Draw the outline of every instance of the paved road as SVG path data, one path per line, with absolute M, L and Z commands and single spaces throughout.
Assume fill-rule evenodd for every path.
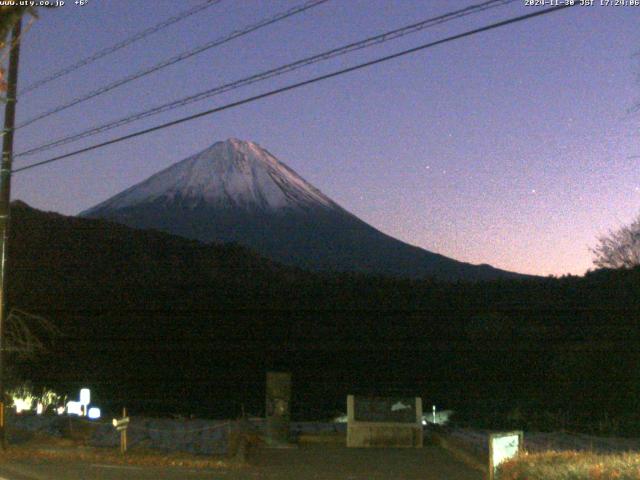
M 18 462 L 7 465 L 0 465 L 0 480 L 123 480 L 127 479 L 154 480 L 213 480 L 222 479 L 226 480 L 230 478 L 224 472 L 177 468 L 158 468 L 97 464 L 77 462 L 49 461 L 32 464 L 25 462 Z
M 23 461 L 0 465 L 0 480 L 123 480 L 127 479 L 154 480 L 242 480 L 249 479 L 272 480 L 441 480 L 479 480 L 484 476 L 479 472 L 471 469 L 451 457 L 446 451 L 434 446 L 428 446 L 422 449 L 347 449 L 343 447 L 308 446 L 295 449 L 277 450 L 264 449 L 251 453 L 248 467 L 235 469 L 203 470 L 183 468 L 163 468 L 139 467 L 63 461 L 40 461 L 36 463 Z

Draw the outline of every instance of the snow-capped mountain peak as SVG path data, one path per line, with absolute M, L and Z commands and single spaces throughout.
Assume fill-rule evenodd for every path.
M 237 243 L 279 262 L 311 270 L 350 271 L 420 278 L 427 276 L 445 279 L 489 279 L 507 277 L 515 275 L 486 266 L 476 266 L 460 262 L 410 245 L 386 235 L 343 209 L 256 143 L 230 139 L 215 144 L 203 151 L 171 166 L 85 212 L 80 216 L 105 219 L 140 229 L 154 229 L 204 242 Z
M 170 202 L 177 200 L 186 205 L 198 206 L 204 203 L 211 206 L 226 208 L 240 208 L 244 210 L 276 211 L 282 209 L 307 209 L 311 206 L 342 210 L 339 206 L 256 143 L 232 138 L 214 144 L 205 150 L 175 164 L 83 213 L 89 215 L 99 211 L 126 208 L 158 201 Z

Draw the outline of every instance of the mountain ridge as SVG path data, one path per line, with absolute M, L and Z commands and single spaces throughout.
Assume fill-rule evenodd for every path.
M 408 244 L 383 233 L 344 209 L 258 144 L 235 139 L 217 142 L 210 147 L 167 168 L 97 205 L 80 213 L 82 217 L 101 218 L 143 229 L 155 229 L 206 242 L 236 242 L 278 262 L 315 271 L 348 271 L 414 278 L 432 277 L 449 280 L 488 280 L 500 278 L 535 278 L 531 276 L 501 270 L 485 264 L 475 265 L 458 261 Z

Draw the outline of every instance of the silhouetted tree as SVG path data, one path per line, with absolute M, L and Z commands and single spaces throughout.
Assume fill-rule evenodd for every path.
M 27 14 L 37 17 L 37 9 L 33 6 L 19 6 L 0 6 L 0 93 L 5 93 L 7 88 L 3 63 L 8 56 L 8 51 L 12 48 L 10 44 L 10 33 L 17 21 Z
M 18 19 L 19 19 L 26 13 L 35 13 L 35 9 L 33 7 L 25 6 L 0 6 L 0 48 L 4 47 L 9 33 Z
M 640 265 L 640 214 L 631 224 L 620 227 L 618 230 L 613 230 L 598 239 L 598 245 L 592 251 L 595 256 L 593 263 L 600 268 L 610 268 L 614 269 L 625 268 L 632 268 Z

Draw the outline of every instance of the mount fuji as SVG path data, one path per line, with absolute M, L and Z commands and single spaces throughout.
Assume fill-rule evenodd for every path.
M 523 278 L 527 276 L 492 268 L 488 265 L 474 265 L 457 261 L 410 245 L 386 235 L 345 210 L 256 143 L 234 139 L 216 143 L 207 149 L 177 163 L 84 212 L 79 216 L 106 219 L 140 229 L 154 229 L 205 242 L 234 242 L 248 247 L 273 260 L 311 270 L 349 271 L 408 277 L 431 277 L 448 280 L 485 280 L 501 278 Z

